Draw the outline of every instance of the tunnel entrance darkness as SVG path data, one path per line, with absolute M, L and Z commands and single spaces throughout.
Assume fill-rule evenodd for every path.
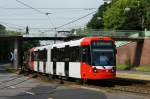
M 0 62 L 3 63 L 7 62 L 11 62 L 11 57 L 12 57 L 11 53 L 13 50 L 14 49 L 13 45 L 12 41 L 13 42 L 12 40 L 1 40 L 0 38 Z

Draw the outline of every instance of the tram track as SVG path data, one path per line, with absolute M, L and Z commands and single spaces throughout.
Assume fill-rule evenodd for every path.
M 150 83 L 149 81 L 139 80 L 130 79 L 122 78 L 118 78 L 114 80 L 101 80 L 94 82 L 96 81 L 88 81 L 83 85 L 81 84 L 79 85 L 82 89 L 84 85 L 85 86 L 89 88 L 93 88 L 97 89 L 108 90 L 114 92 L 112 91 L 126 92 L 139 94 L 150 95 Z M 64 84 L 64 85 L 68 86 L 69 85 L 77 85 L 77 83 L 73 81 L 66 81 L 65 79 Z M 60 80 L 56 80 L 57 84 L 59 81 Z
M 105 87 L 107 89 L 109 89 L 109 91 L 113 91 L 126 92 L 139 94 L 150 95 L 150 81 L 140 80 L 130 79 L 122 78 L 118 78 L 114 80 L 108 80 L 106 83 L 106 81 L 99 84 L 99 85 L 92 83 L 93 84 L 89 83 L 85 85 L 88 86 L 95 88 L 104 89 L 105 91 Z
M 147 89 L 143 88 L 138 88 L 133 86 L 131 87 L 118 87 L 112 88 L 112 90 L 119 91 L 127 92 L 134 93 L 143 94 L 150 95 L 150 90 L 146 88 Z
M 85 82 L 87 83 L 82 84 L 80 83 L 76 83 L 76 81 L 71 79 L 72 80 L 63 80 L 63 85 L 68 86 L 76 86 L 80 88 L 86 87 L 90 89 L 90 88 L 106 90 L 106 92 L 109 88 L 109 91 L 116 92 L 116 91 L 121 92 L 135 93 L 138 94 L 150 95 L 150 81 L 140 80 L 131 79 L 123 78 L 115 78 L 117 79 L 110 80 L 106 80 L 92 81 L 92 80 Z M 60 84 L 61 83 L 61 79 L 50 79 L 48 76 L 42 75 L 37 74 L 37 77 L 38 79 L 41 78 L 40 80 L 42 80 L 43 77 L 48 77 L 46 78 L 50 80 L 48 81 L 46 81 L 46 82 L 58 84 L 58 83 Z M 35 76 L 35 74 L 30 74 L 33 76 Z
M 33 77 L 27 77 L 26 79 L 22 80 L 20 80 L 22 77 L 26 77 L 21 75 L 19 76 L 9 80 L 5 80 L 1 81 L 0 85 L 3 85 L 5 87 L 1 87 L 0 90 L 10 88 L 12 86 L 20 85 L 21 84 L 31 79 Z M 14 84 L 6 84 L 8 83 L 12 83 Z M 19 79 L 19 82 L 18 80 Z M 14 82 L 15 82 L 16 83 L 14 83 Z
M 19 76 L 21 75 L 17 76 L 19 75 L 15 76 L 8 77 L 12 79 L 4 80 L 0 81 L 0 85 L 4 83 L 8 83 L 9 82 L 20 78 L 24 76 Z M 12 77 L 14 78 L 11 78 Z

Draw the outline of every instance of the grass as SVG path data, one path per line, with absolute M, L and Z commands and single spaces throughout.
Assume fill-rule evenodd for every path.
M 120 64 L 116 66 L 117 70 L 130 70 L 133 66 L 122 64 Z
M 138 67 L 132 68 L 137 71 L 150 72 L 150 66 L 140 66 Z
M 16 73 L 16 71 L 18 71 L 11 66 L 7 66 L 9 67 L 5 67 L 6 71 L 10 72 L 11 73 Z
M 133 66 L 121 64 L 120 64 L 116 66 L 117 70 L 133 70 L 146 72 L 150 72 L 150 66 L 140 66 L 136 67 L 138 66 Z

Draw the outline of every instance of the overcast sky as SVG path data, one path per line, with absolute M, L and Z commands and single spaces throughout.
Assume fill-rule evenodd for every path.
M 25 28 L 24 27 L 28 26 L 31 28 L 31 32 L 45 32 L 51 28 L 57 27 L 69 22 L 77 19 L 94 11 L 97 11 L 97 9 L 102 3 L 103 5 L 103 0 L 19 0 L 21 1 L 28 5 L 29 5 L 34 8 L 40 8 L 37 10 L 39 10 L 43 13 L 52 13 L 48 15 L 50 19 L 45 15 L 32 9 L 19 9 L 22 8 L 29 8 L 21 4 L 15 0 L 0 0 L 0 23 L 6 26 L 7 28 L 15 30 L 22 29 L 23 32 Z M 84 18 L 83 19 L 73 23 L 65 26 L 60 29 L 69 28 L 73 28 L 84 27 L 90 19 L 91 19 L 92 15 L 89 16 Z M 42 8 L 54 8 L 52 9 L 40 9 Z M 81 9 L 83 8 L 95 8 L 93 9 Z M 71 8 L 69 9 L 64 9 L 66 8 Z M 73 9 L 76 8 L 78 9 Z

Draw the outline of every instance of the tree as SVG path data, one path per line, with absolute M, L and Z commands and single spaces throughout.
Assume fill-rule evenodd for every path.
M 0 30 L 5 30 L 6 28 L 6 27 L 0 24 Z
M 10 35 L 17 36 L 22 34 L 19 32 L 14 31 L 6 30 L 6 27 L 5 26 L 0 24 L 0 35 L 3 35 L 1 36 L 6 35 Z
M 140 4 L 141 5 L 139 0 L 115 0 L 117 1 L 113 2 L 111 6 L 107 8 L 107 9 L 104 13 L 103 18 L 104 16 L 104 25 L 105 29 L 120 30 L 120 29 L 123 30 L 123 29 L 128 30 L 142 30 L 141 20 L 141 16 L 142 12 L 141 8 Z M 129 8 L 129 11 L 126 11 L 126 8 Z
M 106 9 L 108 5 L 109 7 L 109 4 L 105 3 L 104 4 L 100 6 L 98 11 L 93 17 L 90 21 L 89 23 L 88 21 L 87 27 L 93 29 L 103 29 L 104 27 L 103 14 L 103 13 Z
M 115 30 L 119 29 L 126 30 L 144 30 L 145 28 L 149 30 L 150 30 L 150 0 L 117 0 L 113 2 L 112 5 L 108 8 L 107 9 L 104 13 L 104 25 L 105 29 L 115 29 Z M 130 10 L 129 11 L 125 11 L 126 8 L 130 8 Z
M 87 25 L 88 28 L 97 29 L 103 29 L 103 28 L 107 30 L 144 30 L 145 28 L 149 30 L 150 30 L 150 0 L 111 0 L 113 1 L 109 4 L 105 3 L 104 5 L 100 6 L 99 10 L 98 11 L 93 17 L 89 23 Z M 98 20 L 98 17 L 101 17 L 101 20 Z
M 150 30 L 150 0 L 141 0 L 142 2 L 141 3 L 141 7 L 143 10 L 144 23 L 144 27 L 149 30 Z
M 0 24 L 0 35 L 4 35 L 7 34 L 6 27 L 5 26 Z

